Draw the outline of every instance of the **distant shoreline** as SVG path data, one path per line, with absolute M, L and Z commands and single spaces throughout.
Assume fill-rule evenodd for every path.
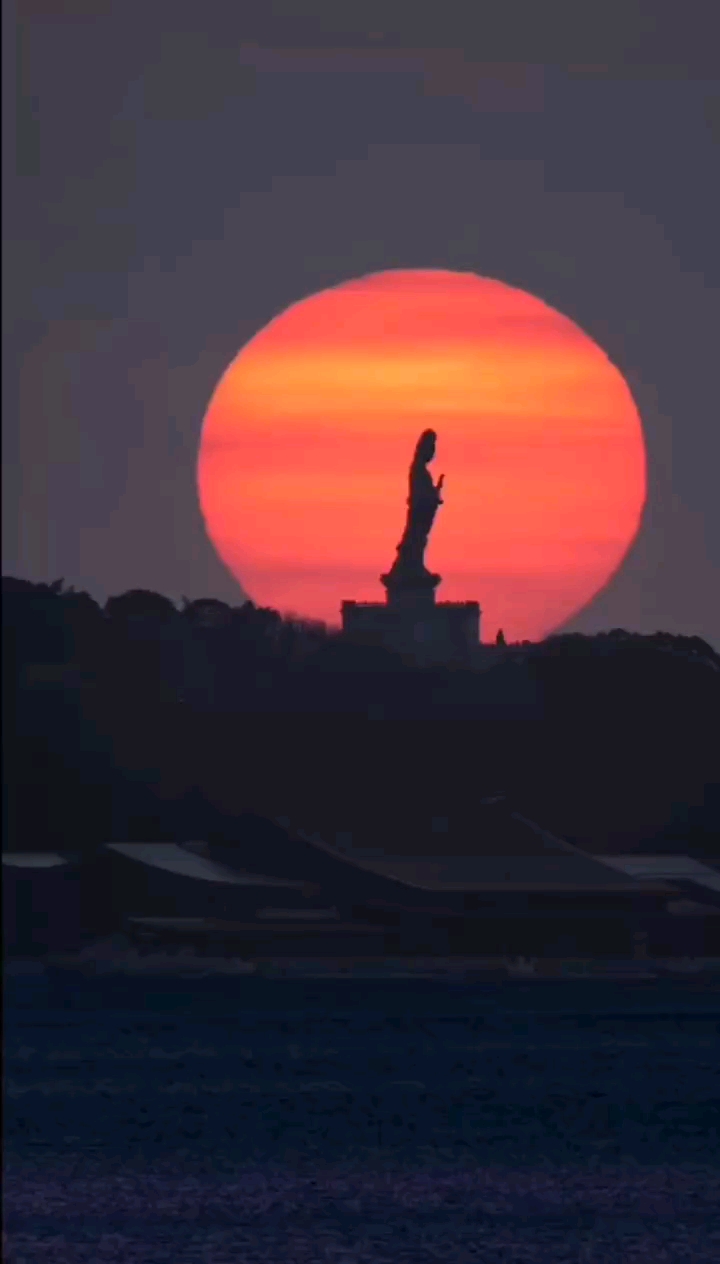
M 720 976 L 720 958 L 594 960 L 575 958 L 542 959 L 476 958 L 367 959 L 349 958 L 254 958 L 250 959 L 197 956 L 190 952 L 168 953 L 161 952 L 143 953 L 133 950 L 113 952 L 109 945 L 99 945 L 95 951 L 86 949 L 80 953 L 49 956 L 45 958 L 16 958 L 5 961 L 4 974 L 10 977 L 44 974 L 49 970 L 77 970 L 99 976 L 123 974 L 134 976 L 196 978 L 211 976 L 248 977 L 272 979 L 292 978 L 381 980 L 417 978 L 511 981 L 623 980 Z

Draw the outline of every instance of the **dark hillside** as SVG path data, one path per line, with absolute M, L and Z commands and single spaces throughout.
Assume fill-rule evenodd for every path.
M 5 847 L 83 849 L 107 838 L 170 839 L 183 835 L 182 797 L 195 786 L 228 817 L 247 812 L 273 819 L 285 817 L 328 838 L 390 820 L 397 852 L 411 850 L 429 819 L 453 815 L 472 822 L 480 799 L 501 791 L 527 816 L 584 847 L 600 851 L 679 850 L 720 857 L 720 657 L 699 638 L 636 635 L 618 631 L 593 637 L 567 636 L 489 654 L 474 670 L 418 670 L 380 650 L 352 646 L 320 627 L 282 619 L 276 612 L 209 602 L 186 603 L 180 610 L 159 594 L 132 592 L 111 600 L 103 611 L 85 594 L 14 580 L 3 580 Z M 192 833 L 207 834 L 213 822 L 197 820 Z

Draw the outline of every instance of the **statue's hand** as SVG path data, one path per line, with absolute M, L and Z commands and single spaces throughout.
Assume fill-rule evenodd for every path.
M 436 487 L 436 491 L 439 493 L 442 489 L 444 481 L 444 475 L 441 475 L 438 480 Z

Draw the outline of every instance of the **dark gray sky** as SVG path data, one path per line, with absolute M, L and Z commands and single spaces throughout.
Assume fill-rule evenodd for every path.
M 507 21 L 504 29 L 449 29 L 438 5 L 434 26 L 389 24 L 387 5 L 250 4 L 175 0 L 20 0 L 5 6 L 5 305 L 3 573 L 70 582 L 102 598 L 131 587 L 238 600 L 238 590 L 205 536 L 195 491 L 195 463 L 203 412 L 220 374 L 248 338 L 292 301 L 354 275 L 398 266 L 472 269 L 529 290 L 573 318 L 599 342 L 629 379 L 643 418 L 650 462 L 650 493 L 642 530 L 621 571 L 571 626 L 586 631 L 617 626 L 698 634 L 720 647 L 719 356 L 720 352 L 720 77 L 712 59 L 715 6 L 627 0 L 617 12 L 600 5 L 582 22 Z

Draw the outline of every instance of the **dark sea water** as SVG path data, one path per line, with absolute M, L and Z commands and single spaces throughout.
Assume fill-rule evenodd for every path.
M 178 1261 L 210 1264 L 419 1261 L 720 1261 L 720 991 L 717 984 L 685 981 L 452 983 L 423 980 L 292 980 L 218 977 L 149 979 L 48 971 L 5 980 L 5 1257 L 16 1262 Z

